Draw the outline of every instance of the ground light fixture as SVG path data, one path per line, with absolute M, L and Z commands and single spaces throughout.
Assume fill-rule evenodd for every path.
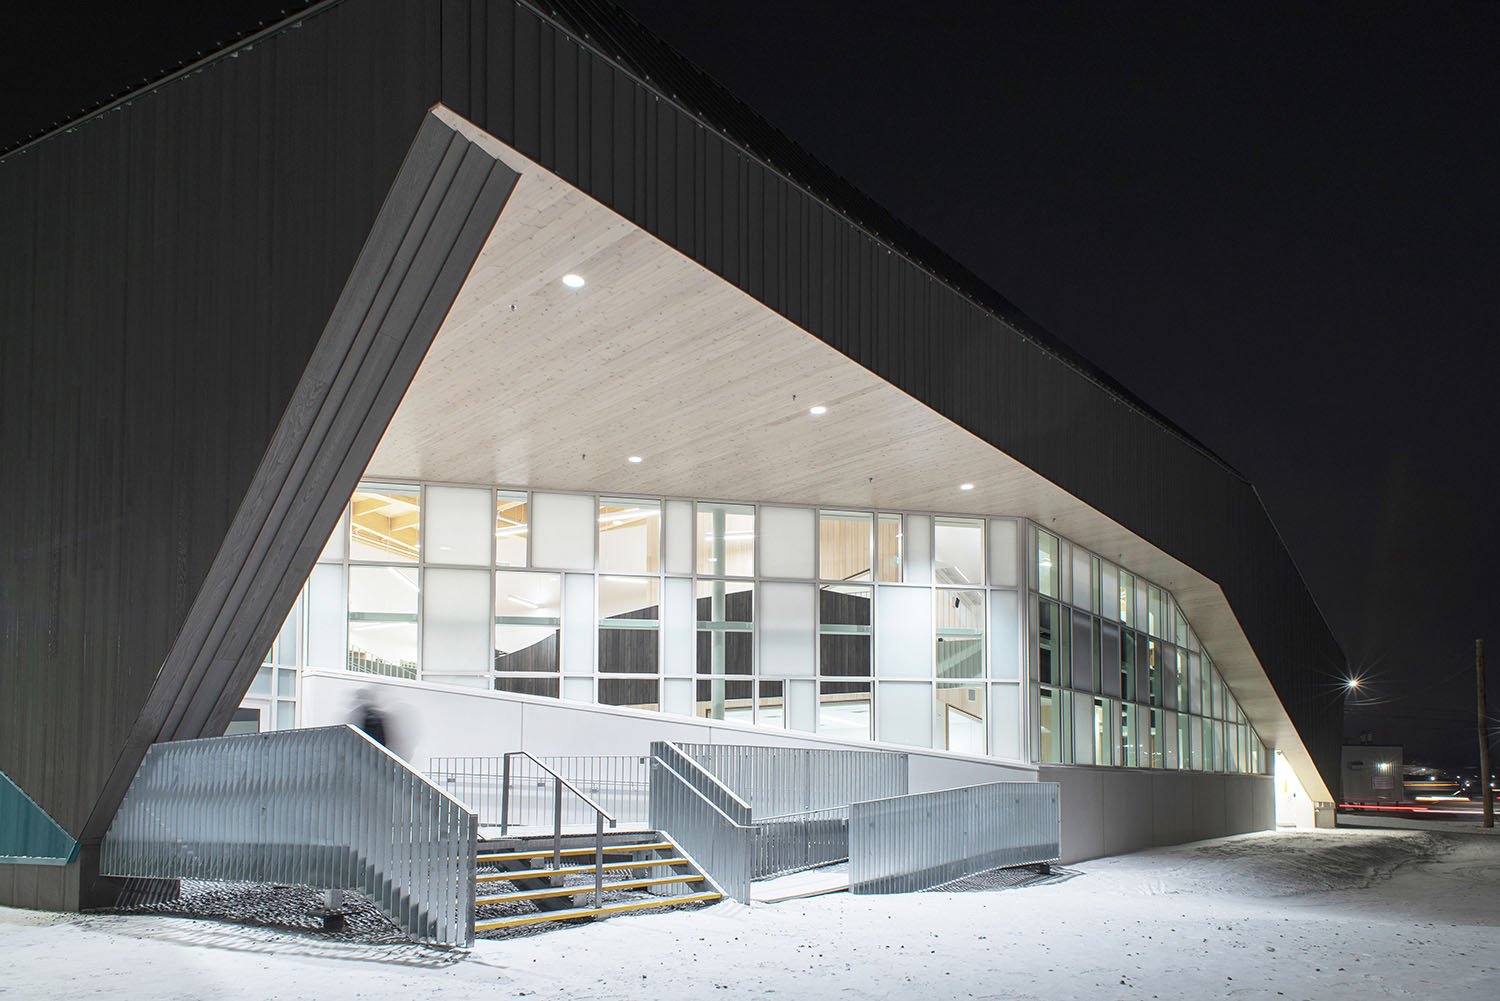
M 564 285 L 572 289 L 578 289 L 582 288 L 586 285 L 586 281 L 582 276 L 575 273 L 568 273 L 563 276 L 561 280 Z
M 959 487 L 960 491 L 967 492 L 972 491 L 975 486 L 973 483 L 962 483 Z
M 828 412 L 828 408 L 823 405 L 817 405 L 809 408 L 809 414 L 813 416 L 823 416 Z
M 627 461 L 632 464 L 639 464 L 643 462 L 643 457 L 638 455 L 632 455 L 628 457 Z

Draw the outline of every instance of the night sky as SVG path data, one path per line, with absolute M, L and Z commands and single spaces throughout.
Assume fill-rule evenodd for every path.
M 1350 710 L 1345 732 L 1407 745 L 1407 756 L 1464 765 L 1475 760 L 1473 639 L 1485 635 L 1500 662 L 1500 533 L 1495 529 L 1500 453 L 1495 387 L 1500 359 L 1500 5 L 1227 5 L 918 4 L 624 0 L 640 20 L 797 142 L 961 262 L 1055 334 L 1251 478 L 1336 635 L 1372 694 Z M 28 5 L 0 16 L 0 147 L 6 147 L 278 17 L 294 3 L 141 3 L 70 15 L 60 6 Z M 1500 670 L 1491 669 L 1491 707 L 1500 705 Z

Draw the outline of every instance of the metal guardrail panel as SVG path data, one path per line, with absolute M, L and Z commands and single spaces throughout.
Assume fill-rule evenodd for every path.
M 723 894 L 743 903 L 749 903 L 755 845 L 755 829 L 748 824 L 750 809 L 691 759 L 667 742 L 653 742 L 650 790 L 650 825 L 668 837 Z
M 106 875 L 286 883 L 362 892 L 416 940 L 465 948 L 473 944 L 477 817 L 358 729 L 342 726 L 152 744 L 102 845 L 101 872 Z
M 908 789 L 909 759 L 905 753 L 893 752 L 714 744 L 679 743 L 675 744 L 749 804 L 756 820 L 847 807 L 850 803 L 907 794 Z
M 578 755 L 512 759 L 510 776 L 509 827 L 552 827 L 553 820 L 552 776 L 536 765 L 539 761 L 597 802 L 622 824 L 645 824 L 649 817 L 650 756 L 641 755 Z M 503 786 L 505 772 L 504 755 L 472 757 L 434 757 L 429 760 L 428 779 L 478 813 L 481 825 L 502 826 L 501 808 L 506 799 Z M 593 827 L 596 818 L 591 806 L 576 797 L 565 797 L 563 824 Z
M 849 831 L 850 891 L 856 893 L 914 892 L 994 868 L 1057 861 L 1060 857 L 1059 785 L 1055 783 L 1003 782 L 855 803 L 850 808 Z

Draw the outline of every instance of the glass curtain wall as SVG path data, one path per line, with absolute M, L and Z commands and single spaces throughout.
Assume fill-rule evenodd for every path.
M 1032 652 L 1033 704 L 1038 724 L 1036 750 L 1039 762 L 1228 772 L 1265 773 L 1271 758 L 1169 592 L 1040 528 L 1032 527 L 1031 582 L 1035 644 Z

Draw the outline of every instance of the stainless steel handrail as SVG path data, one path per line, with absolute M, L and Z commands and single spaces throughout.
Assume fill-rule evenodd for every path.
M 746 904 L 750 903 L 755 827 L 736 821 L 696 784 L 700 777 L 686 767 L 687 775 L 673 767 L 673 763 L 697 765 L 683 755 L 671 753 L 665 742 L 653 742 L 653 750 L 663 751 L 652 755 L 653 777 L 651 785 L 651 825 L 669 838 L 678 849 L 720 893 Z M 748 819 L 748 806 L 742 813 Z
M 612 829 L 617 825 L 617 819 L 591 798 L 551 768 L 526 751 L 510 751 L 503 755 L 501 826 L 502 837 L 508 832 L 511 762 L 514 757 L 524 757 L 553 778 L 554 788 L 553 869 L 561 869 L 563 800 L 562 793 L 565 787 L 595 812 L 594 893 L 596 908 L 602 906 L 603 878 L 603 826 L 606 819 Z

